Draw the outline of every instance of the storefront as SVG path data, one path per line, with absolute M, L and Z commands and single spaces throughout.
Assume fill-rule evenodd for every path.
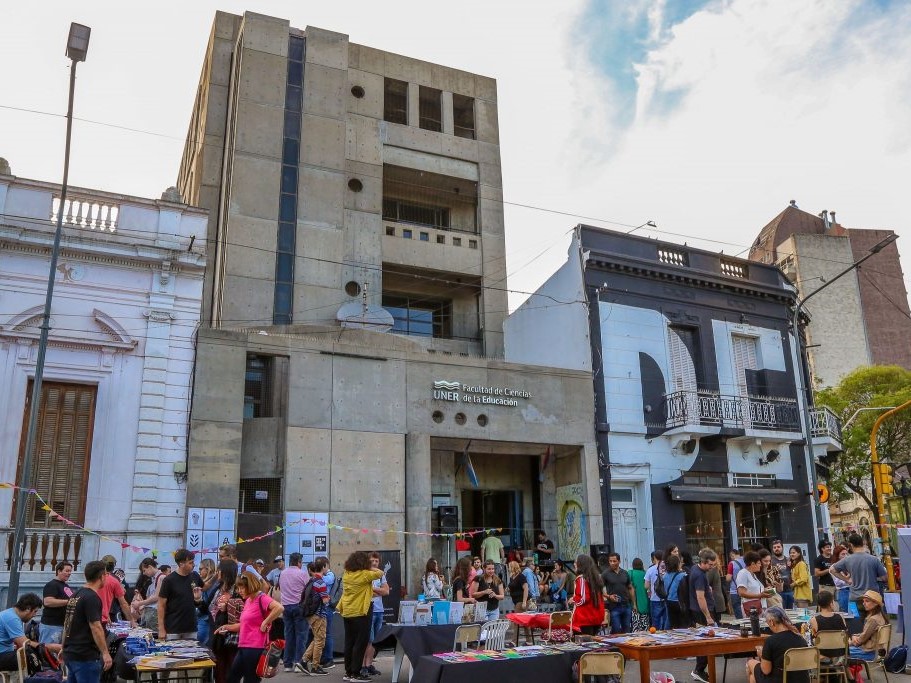
M 395 335 L 356 330 L 326 332 L 309 326 L 282 333 L 249 331 L 200 330 L 197 376 L 206 380 L 196 386 L 189 459 L 188 507 L 203 510 L 237 500 L 237 528 L 219 530 L 219 537 L 263 538 L 241 544 L 242 556 L 273 556 L 301 549 L 306 557 L 324 546 L 337 569 L 352 550 L 400 548 L 408 592 L 415 592 L 428 557 L 437 557 L 445 568 L 455 563 L 455 533 L 494 529 L 510 547 L 528 547 L 533 529 L 544 528 L 562 557 L 603 541 L 598 467 L 593 435 L 591 374 L 480 358 L 432 353 L 415 341 Z M 479 533 L 467 537 L 474 551 L 482 538 Z M 284 527 L 283 533 L 256 533 L 257 525 L 266 530 Z

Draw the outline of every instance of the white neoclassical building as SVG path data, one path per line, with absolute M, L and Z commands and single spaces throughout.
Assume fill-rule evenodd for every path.
M 0 483 L 22 483 L 24 442 L 57 213 L 63 211 L 64 228 L 57 271 L 36 444 L 31 469 L 31 484 L 54 514 L 32 496 L 28 511 L 21 591 L 39 587 L 49 578 L 54 562 L 66 558 L 79 564 L 112 553 L 122 567 L 136 567 L 143 554 L 131 548 L 175 548 L 180 545 L 184 527 L 187 430 L 193 373 L 195 333 L 198 325 L 205 261 L 207 212 L 186 206 L 172 190 L 157 201 L 73 187 L 61 207 L 59 185 L 12 176 L 8 163 L 0 159 L 0 386 Z M 0 488 L 0 594 L 5 590 L 11 558 L 15 489 Z

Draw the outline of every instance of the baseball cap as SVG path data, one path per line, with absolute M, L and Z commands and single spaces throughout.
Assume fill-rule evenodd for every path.
M 276 555 L 273 561 L 274 562 L 278 562 L 283 561 L 284 557 L 280 555 Z
M 265 563 L 263 559 L 256 559 L 255 563 L 254 564 L 260 565 L 264 565 Z
M 828 546 L 832 546 L 832 542 L 826 539 L 822 539 L 818 544 L 818 549 L 821 550 L 826 547 Z

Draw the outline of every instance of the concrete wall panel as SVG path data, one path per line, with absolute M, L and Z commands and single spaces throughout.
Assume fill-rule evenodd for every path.
M 335 429 L 332 438 L 331 500 L 333 508 L 342 511 L 358 511 L 358 528 L 368 528 L 369 513 L 391 513 L 404 517 L 405 505 L 404 435 L 400 433 L 358 432 Z
M 299 170 L 298 222 L 324 228 L 341 228 L 343 221 L 343 194 L 348 191 L 344 173 L 308 166 L 301 166 Z
M 345 113 L 345 105 L 350 93 L 346 92 L 347 78 L 347 71 L 312 63 L 308 60 L 305 68 L 303 109 L 305 113 L 334 118 L 342 118 Z M 310 50 L 308 45 L 308 56 Z
M 345 121 L 306 114 L 303 116 L 302 143 L 300 165 L 311 165 L 327 169 L 344 171 L 345 151 Z

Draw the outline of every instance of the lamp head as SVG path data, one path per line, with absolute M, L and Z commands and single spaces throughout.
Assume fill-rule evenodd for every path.
M 871 247 L 869 251 L 874 254 L 878 253 L 884 248 L 898 239 L 898 235 L 894 233 L 889 235 L 872 247 Z
M 66 56 L 75 62 L 82 62 L 86 60 L 89 41 L 91 33 L 91 28 L 87 26 L 73 22 L 70 27 L 67 43 Z

